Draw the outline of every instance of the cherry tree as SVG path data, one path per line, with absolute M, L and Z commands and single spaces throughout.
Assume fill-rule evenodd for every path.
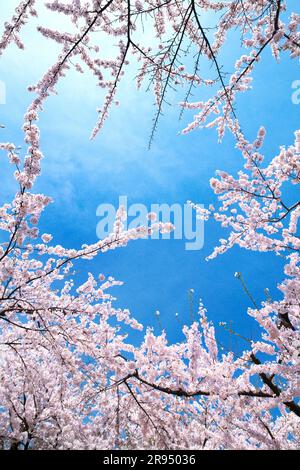
M 44 3 L 48 10 L 70 20 L 70 31 L 56 31 L 42 24 L 38 27 L 37 32 L 60 46 L 61 50 L 56 60 L 36 84 L 28 87 L 36 96 L 31 105 L 30 110 L 39 111 L 49 95 L 55 92 L 56 84 L 74 67 L 80 73 L 88 71 L 94 75 L 97 85 L 107 91 L 103 106 L 98 110 L 99 116 L 92 134 L 94 138 L 103 126 L 111 106 L 115 103 L 118 87 L 132 55 L 141 66 L 136 80 L 139 89 L 145 80 L 149 78 L 157 106 L 151 137 L 152 141 L 169 88 L 187 85 L 187 93 L 181 107 L 198 110 L 193 120 L 183 131 L 185 133 L 199 126 L 216 126 L 221 138 L 227 128 L 234 130 L 236 126 L 235 100 L 238 93 L 247 91 L 251 84 L 251 74 L 266 48 L 270 47 L 274 57 L 277 61 L 282 53 L 289 53 L 292 58 L 300 57 L 299 14 L 288 10 L 289 3 L 282 0 L 261 0 L 254 2 L 250 0 L 209 1 L 205 0 L 157 0 L 133 1 L 129 0 L 87 1 L 76 0 L 65 2 L 55 0 Z M 6 23 L 0 44 L 0 55 L 12 42 L 23 50 L 22 29 L 31 17 L 37 16 L 41 7 L 35 0 L 22 0 L 18 6 L 11 20 Z M 233 73 L 225 72 L 218 58 L 231 31 L 240 31 L 242 45 L 241 56 L 237 57 Z M 188 102 L 194 86 L 212 87 L 212 97 L 206 101 Z M 202 76 L 200 69 L 201 61 L 213 63 L 214 75 Z M 145 27 L 153 34 L 151 45 L 143 40 Z M 192 67 L 184 63 L 189 53 L 197 57 Z M 112 56 L 108 58 L 105 52 L 109 44 Z
M 0 227 L 4 241 L 0 246 L 0 350 L 0 446 L 4 449 L 289 449 L 299 447 L 300 390 L 299 371 L 300 344 L 299 329 L 300 282 L 299 259 L 300 240 L 297 228 L 300 206 L 295 189 L 291 190 L 296 200 L 285 199 L 286 188 L 297 188 L 300 180 L 300 130 L 295 131 L 295 139 L 265 166 L 261 149 L 266 131 L 261 127 L 254 142 L 250 143 L 244 135 L 238 120 L 235 102 L 237 95 L 250 87 L 252 72 L 266 48 L 270 47 L 275 58 L 286 52 L 293 58 L 300 56 L 299 14 L 288 11 L 288 3 L 280 0 L 238 1 L 174 1 L 170 0 L 124 1 L 119 0 L 62 2 L 55 0 L 44 3 L 48 9 L 60 16 L 68 16 L 72 22 L 71 31 L 58 32 L 42 24 L 36 32 L 61 45 L 61 51 L 56 61 L 30 90 L 35 96 L 26 113 L 23 128 L 28 151 L 23 155 L 13 143 L 1 143 L 0 149 L 12 165 L 17 189 L 13 200 L 0 206 Z M 97 84 L 107 92 L 92 138 L 100 131 L 116 98 L 119 85 L 129 62 L 130 53 L 141 66 L 137 78 L 137 87 L 149 79 L 157 105 L 151 139 L 154 134 L 170 87 L 183 86 L 187 93 L 181 105 L 183 109 L 195 109 L 198 114 L 182 132 L 187 133 L 198 127 L 217 127 L 220 140 L 227 128 L 233 135 L 244 160 L 244 167 L 235 177 L 222 170 L 210 183 L 220 202 L 220 208 L 202 209 L 194 205 L 199 217 L 215 219 L 228 235 L 213 252 L 210 258 L 220 255 L 235 245 L 255 251 L 270 251 L 285 258 L 285 279 L 279 286 L 283 298 L 279 302 L 269 298 L 259 307 L 254 301 L 248 312 L 262 327 L 261 338 L 249 342 L 240 356 L 221 348 L 204 306 L 200 303 L 197 321 L 183 327 L 184 341 L 170 345 L 164 331 L 159 336 L 147 327 L 139 346 L 130 343 L 130 329 L 144 330 L 127 309 L 115 308 L 111 288 L 121 283 L 100 273 L 98 279 L 88 273 L 83 284 L 78 283 L 75 269 L 78 260 L 93 260 L 107 250 L 124 247 L 129 241 L 147 237 L 154 231 L 171 231 L 172 224 L 159 222 L 150 212 L 148 225 L 128 230 L 124 228 L 125 210 L 119 207 L 113 231 L 106 239 L 75 249 L 52 245 L 52 235 L 39 232 L 39 217 L 51 200 L 46 195 L 33 193 L 34 184 L 41 171 L 42 154 L 37 121 L 44 102 L 72 66 L 81 74 L 88 69 L 96 78 Z M 0 46 L 1 55 L 12 42 L 23 49 L 23 26 L 39 13 L 40 2 L 21 1 L 11 20 L 5 24 Z M 243 51 L 228 79 L 218 60 L 230 30 L 240 31 Z M 207 101 L 191 102 L 192 91 L 199 86 L 211 87 L 212 95 Z M 201 60 L 213 64 L 215 77 L 205 77 L 200 74 Z M 153 32 L 153 44 L 144 44 L 141 32 L 143 21 Z M 109 58 L 102 54 L 103 44 L 112 37 L 116 54 Z M 191 72 L 183 62 L 190 48 L 198 51 Z M 204 18 L 214 18 L 216 26 L 214 31 L 204 22 Z

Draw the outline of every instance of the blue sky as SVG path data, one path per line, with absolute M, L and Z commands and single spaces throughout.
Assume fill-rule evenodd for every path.
M 118 96 L 122 106 L 113 109 L 104 129 L 94 142 L 88 138 L 97 118 L 96 108 L 100 106 L 103 95 L 89 74 L 82 76 L 72 72 L 60 83 L 57 96 L 50 98 L 40 119 L 44 157 L 42 174 L 34 190 L 50 195 L 55 200 L 42 217 L 42 231 L 53 233 L 55 243 L 78 247 L 83 243 L 96 241 L 96 207 L 103 202 L 117 205 L 119 196 L 126 195 L 129 203 L 143 203 L 150 208 L 151 203 L 184 203 L 188 200 L 207 205 L 216 200 L 209 186 L 209 180 L 218 168 L 234 173 L 243 166 L 242 157 L 234 148 L 233 139 L 227 134 L 222 144 L 218 144 L 215 130 L 200 130 L 186 136 L 177 135 L 193 115 L 186 113 L 182 121 L 178 122 L 179 110 L 176 103 L 184 97 L 183 92 L 171 97 L 174 107 L 165 110 L 165 115 L 161 120 L 150 152 L 147 148 L 154 108 L 151 94 L 136 90 L 133 80 L 134 73 L 132 69 L 125 77 Z M 188 288 L 194 289 L 194 309 L 201 297 L 211 319 L 216 322 L 232 320 L 234 329 L 248 337 L 256 336 L 259 331 L 254 320 L 246 315 L 250 302 L 233 273 L 240 271 L 257 303 L 264 298 L 264 288 L 268 287 L 275 298 L 280 295 L 275 286 L 283 278 L 281 258 L 270 254 L 257 254 L 236 248 L 209 263 L 205 259 L 224 233 L 216 223 L 208 223 L 205 227 L 205 247 L 199 251 L 185 251 L 185 240 L 142 240 L 130 243 L 126 248 L 102 254 L 93 262 L 78 263 L 78 275 L 82 280 L 89 271 L 96 274 L 100 272 L 124 281 L 124 285 L 114 289 L 118 306 L 128 307 L 136 318 L 147 325 L 157 325 L 154 314 L 157 309 L 161 312 L 161 321 L 172 342 L 182 338 L 174 315 L 177 311 L 182 322 L 189 322 Z M 264 150 L 267 159 L 276 154 L 280 145 L 292 143 L 294 130 L 299 126 L 300 105 L 291 104 L 292 82 L 300 78 L 299 63 L 284 56 L 278 65 L 267 50 L 254 74 L 253 90 L 239 97 L 237 111 L 247 137 L 253 139 L 260 125 L 266 126 L 267 134 Z M 13 45 L 0 60 L 0 79 L 6 83 L 6 105 L 0 105 L 0 122 L 7 126 L 0 138 L 22 145 L 23 136 L 21 130 L 23 114 L 32 97 L 26 90 L 27 85 L 35 82 L 57 54 L 57 49 L 44 39 L 37 38 L 32 29 L 26 27 L 23 36 L 28 45 L 24 52 L 17 52 Z M 0 180 L 1 203 L 15 190 L 7 176 L 8 166 L 2 161 Z M 240 46 L 234 37 L 231 49 L 224 52 L 224 62 L 229 67 Z M 11 15 L 13 2 L 0 1 L 1 23 Z M 229 347 L 236 348 L 224 331 L 219 330 L 220 338 Z M 201 88 L 194 91 L 197 101 L 203 97 Z

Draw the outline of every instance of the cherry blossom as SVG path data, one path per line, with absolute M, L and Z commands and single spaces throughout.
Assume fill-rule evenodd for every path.
M 267 130 L 261 127 L 252 143 L 242 133 L 235 108 L 238 93 L 247 92 L 252 82 L 252 72 L 262 58 L 265 49 L 270 48 L 276 61 L 286 52 L 294 59 L 300 56 L 300 15 L 288 10 L 288 3 L 282 0 L 236 1 L 191 0 L 179 2 L 167 0 L 121 1 L 48 0 L 46 8 L 57 16 L 71 19 L 72 27 L 69 31 L 56 31 L 45 25 L 38 25 L 37 33 L 58 44 L 60 51 L 57 59 L 29 91 L 35 95 L 25 114 L 23 129 L 27 149 L 23 153 L 13 142 L 0 143 L 1 159 L 8 158 L 16 185 L 15 197 L 0 206 L 0 449 L 299 449 L 300 296 L 299 233 L 300 130 L 296 131 L 293 140 L 266 164 L 261 150 Z M 41 233 L 39 227 L 40 216 L 53 201 L 46 195 L 34 193 L 34 185 L 41 172 L 43 155 L 40 145 L 39 114 L 50 94 L 56 93 L 58 82 L 74 67 L 81 74 L 90 71 L 106 95 L 91 137 L 102 129 L 112 104 L 118 104 L 117 93 L 132 54 L 140 66 L 137 81 L 138 89 L 149 78 L 157 107 L 152 138 L 170 86 L 188 89 L 181 108 L 197 110 L 194 118 L 182 133 L 204 126 L 217 127 L 219 138 L 229 129 L 243 158 L 243 167 L 235 176 L 221 170 L 210 183 L 217 200 L 205 209 L 191 203 L 201 218 L 214 220 L 224 228 L 224 237 L 208 259 L 212 259 L 234 247 L 279 255 L 284 259 L 284 278 L 278 285 L 282 300 L 273 300 L 270 296 L 259 306 L 252 297 L 248 313 L 261 326 L 261 336 L 246 342 L 243 352 L 237 355 L 221 344 L 204 306 L 200 301 L 197 317 L 182 327 L 183 341 L 171 344 L 164 329 L 159 334 L 137 321 L 128 309 L 116 307 L 113 288 L 123 283 L 102 273 L 97 276 L 87 272 L 83 283 L 77 279 L 76 266 L 79 260 L 94 260 L 106 251 L 124 247 L 131 241 L 147 238 L 155 231 L 163 233 L 173 230 L 172 224 L 158 221 L 154 213 L 148 213 L 147 225 L 125 230 L 126 210 L 120 206 L 111 234 L 102 240 L 74 249 L 55 244 L 55 234 Z M 39 2 L 29 0 L 20 2 L 10 21 L 5 24 L 0 44 L 0 56 L 13 43 L 23 49 L 23 27 L 39 14 Z M 234 31 L 241 35 L 242 50 L 228 81 L 218 58 L 229 34 Z M 212 95 L 205 101 L 189 102 L 193 88 L 208 87 Z M 144 17 L 153 29 L 153 45 L 143 41 L 141 30 Z M 189 44 L 193 46 L 196 59 L 191 70 L 183 60 Z M 202 76 L 202 60 L 210 62 L 215 75 Z M 107 59 L 102 47 L 110 38 L 114 45 L 112 54 Z M 216 19 L 214 31 L 204 20 L 208 15 Z M 131 340 L 132 329 L 139 333 L 139 342 Z
M 296 398 L 299 394 L 299 302 L 294 302 L 299 296 L 299 248 L 295 234 L 297 206 L 286 209 L 280 190 L 281 182 L 299 177 L 299 156 L 295 144 L 285 149 L 264 169 L 257 170 L 263 158 L 257 153 L 258 141 L 251 145 L 240 137 L 239 145 L 245 156 L 249 179 L 241 172 L 237 181 L 222 171 L 212 186 L 221 199 L 225 212 L 235 203 L 244 214 L 241 220 L 236 213 L 225 217 L 222 211 L 213 215 L 225 225 L 231 226 L 245 248 L 260 249 L 260 233 L 255 234 L 255 228 L 262 228 L 268 233 L 261 249 L 287 251 L 286 280 L 279 286 L 284 296 L 282 301 L 267 301 L 260 308 L 250 308 L 249 313 L 261 325 L 263 332 L 260 340 L 249 342 L 249 347 L 239 356 L 223 349 L 218 342 L 213 325 L 209 322 L 205 308 L 200 304 L 197 320 L 183 327 L 184 341 L 170 345 L 164 331 L 156 336 L 151 328 L 147 328 L 139 346 L 130 343 L 128 328 L 143 331 L 143 326 L 133 318 L 127 309 L 116 308 L 110 290 L 121 282 L 100 273 L 98 279 L 89 273 L 85 282 L 79 285 L 74 272 L 77 259 L 93 259 L 102 252 L 124 246 L 130 241 L 146 237 L 150 230 L 170 230 L 172 226 L 156 221 L 152 212 L 148 216 L 149 226 L 124 231 L 125 210 L 119 207 L 112 234 L 103 240 L 76 250 L 53 244 L 51 234 L 39 234 L 38 223 L 40 215 L 51 201 L 46 196 L 29 192 L 36 178 L 36 165 L 28 165 L 28 155 L 24 160 L 12 143 L 1 144 L 1 150 L 6 153 L 12 165 L 16 167 L 15 178 L 20 187 L 13 201 L 1 207 L 1 230 L 8 235 L 0 250 L 1 302 L 0 423 L 2 449 L 98 449 L 102 448 L 189 449 L 291 449 L 299 446 L 299 426 L 300 408 Z M 280 206 L 280 226 L 276 217 L 278 209 L 267 195 L 273 191 L 276 204 Z M 251 239 L 242 230 L 246 223 L 254 227 Z M 286 229 L 282 228 L 283 221 L 287 216 L 291 221 Z M 260 130 L 258 140 L 265 133 Z
M 289 10 L 289 2 L 282 0 L 239 1 L 235 0 L 224 1 L 188 0 L 181 1 L 163 0 L 124 1 L 120 0 L 94 1 L 71 0 L 66 2 L 54 0 L 45 2 L 47 9 L 58 16 L 71 20 L 68 32 L 55 30 L 45 25 L 38 25 L 36 32 L 59 46 L 60 52 L 56 60 L 35 85 L 28 87 L 36 95 L 28 112 L 38 112 L 49 95 L 56 92 L 56 85 L 73 67 L 81 74 L 88 70 L 95 78 L 96 84 L 107 93 L 99 111 L 99 116 L 91 135 L 93 139 L 102 128 L 113 104 L 119 102 L 116 97 L 120 83 L 130 62 L 138 62 L 140 69 L 136 76 L 138 88 L 149 78 L 157 108 L 150 140 L 152 140 L 170 88 L 182 88 L 187 89 L 185 99 L 181 103 L 182 108 L 197 110 L 193 120 L 182 132 L 187 133 L 196 128 L 205 126 L 217 128 L 220 140 L 223 136 L 226 128 L 234 132 L 236 115 L 235 102 L 238 94 L 251 88 L 253 69 L 257 67 L 266 49 L 270 48 L 276 61 L 286 52 L 292 59 L 300 56 L 300 14 Z M 12 18 L 6 25 L 0 44 L 2 54 L 12 41 L 21 46 L 22 27 L 41 11 L 34 0 L 21 1 Z M 233 31 L 241 36 L 241 55 L 236 57 L 234 71 L 223 70 L 220 57 L 228 36 Z M 191 92 L 195 88 L 207 87 L 212 90 L 210 99 L 204 101 L 190 102 Z M 208 60 L 213 64 L 213 75 L 202 75 L 202 63 Z M 154 31 L 151 46 L 143 40 L 145 24 L 148 31 Z M 189 55 L 196 58 L 191 68 Z M 110 58 L 105 52 L 109 46 Z

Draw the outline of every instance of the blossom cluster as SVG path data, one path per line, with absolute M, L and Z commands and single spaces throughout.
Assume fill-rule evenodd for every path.
M 117 103 L 116 96 L 120 82 L 129 63 L 130 55 L 141 65 L 137 77 L 138 88 L 148 78 L 155 97 L 157 108 L 152 137 L 167 97 L 168 88 L 187 87 L 187 94 L 181 105 L 184 109 L 194 109 L 197 113 L 192 121 L 182 132 L 186 133 L 196 128 L 206 126 L 217 128 L 221 140 L 226 128 L 235 131 L 235 103 L 237 95 L 248 90 L 251 86 L 252 78 L 251 74 L 263 55 L 266 48 L 270 48 L 275 59 L 279 60 L 282 53 L 289 53 L 293 59 L 300 56 L 300 15 L 288 9 L 288 2 L 283 0 L 235 1 L 184 0 L 179 2 L 171 0 L 160 0 L 126 1 L 118 0 L 94 1 L 71 0 L 67 3 L 59 0 L 44 2 L 49 11 L 70 20 L 69 31 L 59 31 L 44 25 L 38 26 L 37 31 L 44 37 L 58 44 L 60 52 L 56 60 L 36 84 L 28 88 L 37 95 L 31 108 L 38 111 L 50 93 L 55 92 L 57 83 L 73 67 L 80 73 L 88 71 L 94 75 L 97 85 L 107 93 L 99 110 L 99 117 L 92 134 L 93 139 L 103 126 L 112 104 Z M 39 14 L 40 9 L 34 0 L 22 0 L 10 22 L 6 24 L 0 44 L 1 54 L 12 41 L 23 47 L 20 37 L 23 27 L 32 17 Z M 220 58 L 228 36 L 234 32 L 241 35 L 241 55 L 236 57 L 234 70 L 224 73 Z M 195 87 L 207 87 L 214 90 L 208 100 L 190 102 L 191 91 Z M 201 73 L 207 60 L 212 64 L 213 75 Z M 154 38 L 150 45 L 144 38 L 145 25 Z M 196 59 L 191 67 L 189 58 L 190 54 Z M 215 24 L 206 21 L 207 17 L 215 19 Z
M 13 143 L 0 143 L 1 159 L 5 154 L 13 168 L 17 189 L 13 201 L 0 205 L 0 449 L 299 449 L 300 296 L 299 237 L 298 221 L 300 212 L 297 189 L 300 181 L 300 130 L 296 131 L 294 142 L 265 165 L 261 149 L 266 131 L 261 127 L 253 144 L 246 139 L 235 116 L 234 106 L 236 95 L 250 88 L 251 73 L 266 47 L 270 47 L 276 60 L 286 50 L 292 58 L 300 55 L 299 14 L 286 12 L 286 2 L 280 0 L 238 1 L 108 0 L 71 1 L 50 0 L 45 4 L 51 12 L 71 18 L 73 30 L 61 32 L 40 25 L 37 32 L 62 46 L 57 60 L 30 90 L 37 94 L 26 112 L 23 129 L 28 150 L 24 156 Z M 283 257 L 286 278 L 278 285 L 283 299 L 276 301 L 269 297 L 261 306 L 255 305 L 247 311 L 262 327 L 261 337 L 251 341 L 241 354 L 236 354 L 220 345 L 213 325 L 208 319 L 204 306 L 200 302 L 197 319 L 182 327 L 183 341 L 173 344 L 169 343 L 165 332 L 157 334 L 137 321 L 126 308 L 117 308 L 110 290 L 122 283 L 110 277 L 88 273 L 84 282 L 79 281 L 75 271 L 77 260 L 92 260 L 108 250 L 124 247 L 130 241 L 150 236 L 153 231 L 172 231 L 172 224 L 157 221 L 154 213 L 148 214 L 148 225 L 126 230 L 125 225 L 126 211 L 120 206 L 111 235 L 104 239 L 78 248 L 68 248 L 54 243 L 52 235 L 39 232 L 39 217 L 51 202 L 50 197 L 32 192 L 41 170 L 40 132 L 37 124 L 39 112 L 48 96 L 56 91 L 57 84 L 73 65 L 80 74 L 87 68 L 107 94 L 92 136 L 100 130 L 108 114 L 128 62 L 129 52 L 133 53 L 141 65 L 136 84 L 140 87 L 146 77 L 150 76 L 159 115 L 169 86 L 187 83 L 190 91 L 195 84 L 213 88 L 219 83 L 222 87 L 207 101 L 188 103 L 189 93 L 182 107 L 199 110 L 194 120 L 183 132 L 205 125 L 217 127 L 221 139 L 227 126 L 233 134 L 244 159 L 244 167 L 235 177 L 222 170 L 210 182 L 221 207 L 198 208 L 194 205 L 199 217 L 216 220 L 230 233 L 211 254 L 212 258 L 234 247 L 263 252 L 272 252 Z M 27 21 L 39 11 L 37 1 L 21 1 L 11 21 L 5 25 L 0 45 L 0 55 L 12 41 L 22 48 L 20 36 Z M 231 30 L 240 31 L 245 52 L 236 62 L 235 70 L 227 84 L 217 58 Z M 157 43 L 150 46 L 136 39 L 144 17 L 153 24 Z M 195 68 L 189 73 L 180 58 L 187 42 L 197 50 Z M 213 64 L 217 79 L 199 75 L 199 61 L 203 56 Z M 218 21 L 212 38 L 210 28 L 204 26 L 202 12 L 214 14 Z M 104 55 L 103 38 L 113 38 L 115 56 L 108 58 Z M 130 337 L 133 328 L 141 335 L 139 344 Z

